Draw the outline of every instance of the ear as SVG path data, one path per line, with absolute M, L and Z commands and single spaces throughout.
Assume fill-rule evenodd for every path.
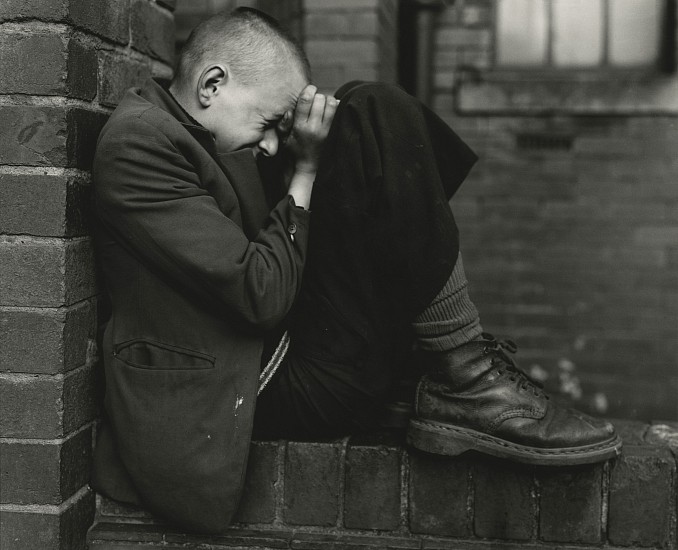
M 203 70 L 198 81 L 198 88 L 197 93 L 199 102 L 203 108 L 209 107 L 214 100 L 215 96 L 219 94 L 222 87 L 229 81 L 229 76 L 227 68 L 222 65 L 212 65 Z

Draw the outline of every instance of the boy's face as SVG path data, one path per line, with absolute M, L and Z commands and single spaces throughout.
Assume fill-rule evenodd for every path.
M 293 112 L 300 93 L 307 84 L 306 78 L 297 70 L 291 70 L 286 72 L 280 71 L 253 85 L 242 85 L 232 78 L 225 82 L 207 112 L 204 125 L 215 135 L 217 148 L 220 153 L 230 152 L 246 148 L 252 148 L 255 154 L 261 153 L 267 156 L 275 156 L 284 137 L 279 124 L 286 112 Z

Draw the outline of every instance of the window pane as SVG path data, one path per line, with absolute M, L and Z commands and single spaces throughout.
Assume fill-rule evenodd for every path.
M 602 0 L 553 0 L 553 63 L 557 66 L 595 66 L 602 63 L 603 55 L 603 9 Z
M 542 65 L 546 62 L 547 22 L 547 8 L 545 0 L 500 0 L 498 4 L 497 62 L 502 65 Z
M 662 0 L 613 0 L 609 1 L 610 19 L 609 44 L 609 60 L 612 65 L 631 65 L 652 64 L 657 60 L 659 49 L 659 33 L 663 4 Z

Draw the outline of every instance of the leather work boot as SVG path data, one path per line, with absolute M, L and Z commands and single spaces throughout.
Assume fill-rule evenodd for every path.
M 542 389 L 521 370 L 507 352 L 515 353 L 517 347 L 512 341 L 498 341 L 490 335 L 484 333 L 482 339 L 472 341 L 454 350 L 436 355 L 429 371 L 420 380 L 416 390 L 415 417 L 410 420 L 407 437 L 408 443 L 419 449 L 433 453 L 453 456 L 471 450 L 524 463 L 539 465 L 570 465 L 600 462 L 620 454 L 621 442 L 610 423 L 590 417 L 577 411 L 556 405 Z

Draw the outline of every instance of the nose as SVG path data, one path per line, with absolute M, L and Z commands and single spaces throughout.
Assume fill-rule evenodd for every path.
M 263 136 L 258 145 L 259 149 L 264 152 L 265 156 L 275 156 L 278 150 L 279 140 L 276 130 L 274 128 L 270 128 L 265 131 Z

